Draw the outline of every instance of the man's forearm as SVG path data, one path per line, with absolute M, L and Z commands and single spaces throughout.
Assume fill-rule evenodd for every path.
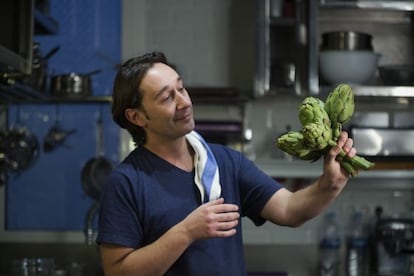
M 317 181 L 305 188 L 294 193 L 291 198 L 290 203 L 294 205 L 292 207 L 297 215 L 299 225 L 320 214 L 338 195 L 341 192 L 342 188 L 337 187 L 333 187 L 329 185 L 324 185 L 320 182 L 326 181 L 322 175 Z
M 105 275 L 109 276 L 128 275 L 164 275 L 168 270 L 184 252 L 192 242 L 185 233 L 181 229 L 179 225 L 176 225 L 168 231 L 156 241 L 151 244 L 141 248 L 131 251 L 122 258 L 111 264 L 105 264 L 105 254 L 112 254 L 105 251 L 105 248 L 101 251 L 104 263 Z M 107 255 L 108 260 L 113 259 Z

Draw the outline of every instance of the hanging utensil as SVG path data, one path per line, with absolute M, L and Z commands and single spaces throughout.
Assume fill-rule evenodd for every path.
M 37 137 L 25 126 L 20 122 L 20 114 L 18 106 L 16 109 L 17 115 L 17 119 L 14 125 L 10 128 L 4 132 L 0 133 L 0 151 L 4 156 L 3 160 L 6 160 L 8 169 L 15 172 L 20 172 L 27 169 L 31 167 L 37 159 L 39 155 L 39 143 Z
M 40 43 L 34 43 L 33 48 L 32 71 L 30 75 L 23 81 L 28 85 L 34 89 L 45 92 L 47 90 L 48 64 L 48 60 L 60 49 L 60 45 L 53 48 L 44 56 L 43 56 L 40 50 Z
M 67 130 L 63 129 L 60 125 L 59 105 L 57 104 L 56 103 L 55 119 L 55 123 L 49 130 L 44 140 L 43 149 L 45 152 L 49 152 L 53 151 L 56 147 L 63 146 L 68 147 L 68 146 L 64 144 L 67 137 L 72 134 L 76 133 L 76 129 Z
M 48 60 L 49 59 L 54 55 L 56 54 L 56 53 L 60 48 L 60 46 L 56 46 L 50 50 L 43 58 L 44 60 Z
M 84 230 L 85 239 L 85 243 L 88 245 L 93 245 L 94 238 L 94 234 L 95 232 L 93 228 L 93 221 L 98 212 L 99 208 L 99 203 L 96 199 L 91 205 L 89 208 L 85 217 Z
M 100 198 L 102 187 L 106 181 L 107 177 L 112 170 L 113 166 L 112 162 L 104 156 L 103 129 L 103 123 L 101 114 L 100 110 L 96 126 L 96 138 L 97 152 L 96 156 L 88 160 L 82 169 L 81 174 L 81 180 L 83 189 L 88 196 L 95 200 L 99 200 Z

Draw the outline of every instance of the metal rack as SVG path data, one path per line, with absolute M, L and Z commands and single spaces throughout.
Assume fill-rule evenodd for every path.
M 312 0 L 313 4 L 310 7 L 309 13 L 311 14 L 308 31 L 308 36 L 315 38 L 309 41 L 310 56 L 309 69 L 309 73 L 312 85 L 310 90 L 311 94 L 319 94 L 330 88 L 325 84 L 319 82 L 319 64 L 318 60 L 319 52 L 319 37 L 320 33 L 335 28 L 339 29 L 356 28 L 359 30 L 379 35 L 378 39 L 374 41 L 379 52 L 389 54 L 384 59 L 384 63 L 392 62 L 395 63 L 414 61 L 414 57 L 412 54 L 414 47 L 414 39 L 412 30 L 414 26 L 413 22 L 414 18 L 414 1 L 324 1 Z M 382 83 L 378 75 L 368 85 L 354 85 L 353 89 L 356 96 L 371 97 L 371 96 L 382 97 L 395 97 L 414 98 L 414 86 L 387 86 Z
M 397 36 L 405 38 L 388 52 L 387 61 L 395 59 L 397 64 L 410 59 L 414 63 L 413 51 L 414 45 L 413 29 L 414 25 L 414 1 L 345 1 L 313 0 L 307 1 L 299 0 L 295 1 L 297 13 L 293 18 L 280 17 L 274 18 L 271 14 L 271 8 L 272 0 L 262 0 L 257 2 L 257 9 L 256 34 L 257 38 L 256 57 L 256 69 L 254 87 L 256 98 L 269 95 L 281 96 L 281 94 L 295 96 L 317 95 L 330 88 L 326 84 L 321 83 L 319 75 L 319 36 L 325 27 L 331 28 L 336 25 L 342 27 L 349 25 L 363 27 L 373 32 L 389 32 L 390 36 L 389 41 L 398 42 Z M 300 55 L 296 59 L 296 76 L 295 85 L 288 90 L 272 85 L 271 78 L 275 73 L 272 67 L 272 57 L 278 49 L 274 46 L 288 43 Z M 414 86 L 385 86 L 376 75 L 376 79 L 367 85 L 355 86 L 355 96 L 401 97 L 414 98 Z M 296 41 L 289 41 L 286 37 L 282 36 L 272 40 L 272 31 L 276 28 L 289 28 L 290 32 L 295 32 Z M 379 49 L 386 52 L 390 45 L 382 36 Z M 380 23 L 382 28 L 377 28 Z

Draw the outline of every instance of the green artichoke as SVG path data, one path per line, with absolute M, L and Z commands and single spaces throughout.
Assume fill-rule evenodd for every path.
M 328 147 L 332 138 L 332 130 L 326 125 L 320 122 L 316 123 L 311 123 L 304 126 L 302 132 L 303 130 L 303 134 L 305 141 L 305 142 L 311 150 L 322 150 Z
M 342 131 L 342 124 L 341 124 L 337 122 L 336 122 L 332 124 L 332 139 L 335 141 L 337 141 Z
M 303 135 L 301 132 L 297 131 L 289 131 L 289 132 L 280 136 L 277 141 L 277 144 L 280 149 L 286 152 L 291 155 L 295 156 L 299 156 L 299 154 L 303 151 L 309 151 L 304 143 Z
M 351 119 L 354 112 L 355 105 L 354 104 L 354 95 L 352 90 L 350 86 L 346 84 L 340 84 L 331 92 L 330 92 L 325 102 L 325 109 L 332 123 L 336 123 L 337 122 L 341 124 L 345 123 Z
M 342 124 L 350 120 L 354 111 L 354 96 L 351 87 L 345 84 L 339 84 L 327 97 L 325 103 L 319 99 L 312 97 L 305 98 L 299 107 L 299 119 L 302 125 L 302 131 L 291 131 L 280 136 L 277 141 L 277 145 L 280 149 L 293 156 L 295 156 L 303 160 L 310 160 L 315 161 L 325 154 L 328 150 L 337 145 L 337 141 L 342 131 Z M 352 176 L 357 176 L 359 169 L 368 170 L 372 168 L 375 164 L 358 155 L 350 157 L 341 149 L 337 157 L 343 169 L 347 171 Z
M 307 125 L 311 123 L 317 123 L 321 122 L 329 127 L 331 126 L 331 120 L 330 122 L 329 116 L 324 107 L 324 104 L 321 100 L 314 97 L 306 97 L 301 104 L 299 108 L 299 119 L 302 125 L 303 126 Z
M 298 131 L 290 131 L 282 135 L 277 139 L 277 146 L 282 150 L 287 153 L 291 155 L 299 158 L 303 160 L 308 160 L 315 161 L 319 159 L 322 155 L 322 151 L 313 151 L 309 149 L 304 140 L 303 133 Z

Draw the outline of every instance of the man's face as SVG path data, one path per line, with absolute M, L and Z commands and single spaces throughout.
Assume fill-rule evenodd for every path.
M 144 126 L 147 136 L 147 142 L 154 138 L 159 139 L 175 139 L 188 133 L 194 129 L 194 120 L 191 100 L 186 90 L 183 85 L 183 81 L 174 69 L 162 63 L 156 63 L 153 67 L 148 70 L 141 82 L 140 90 L 143 94 L 141 114 L 145 123 Z

